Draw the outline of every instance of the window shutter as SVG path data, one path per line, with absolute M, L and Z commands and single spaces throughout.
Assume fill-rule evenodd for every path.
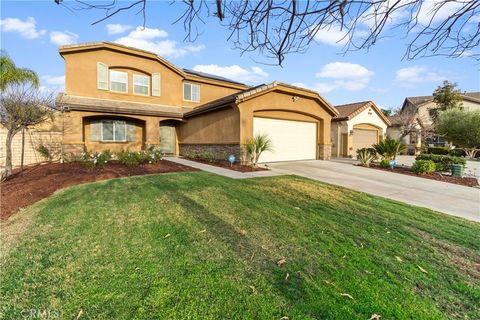
M 102 124 L 101 120 L 96 120 L 92 119 L 90 122 L 90 141 L 101 141 Z
M 101 90 L 108 90 L 108 67 L 105 63 L 97 62 L 97 88 Z
M 129 122 L 127 122 L 127 127 L 126 132 L 127 130 L 127 135 L 126 140 L 129 141 L 135 141 L 136 139 L 136 127 L 135 123 Z
M 160 75 L 159 73 L 156 73 L 152 74 L 152 96 L 160 96 L 161 94 L 161 80 Z

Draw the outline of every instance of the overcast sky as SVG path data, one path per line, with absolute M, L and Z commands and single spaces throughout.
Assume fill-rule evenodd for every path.
M 317 91 L 334 105 L 368 100 L 372 100 L 381 107 L 392 108 L 400 106 L 406 96 L 430 95 L 443 80 L 457 82 L 462 91 L 480 91 L 479 64 L 469 57 L 455 59 L 442 57 L 424 58 L 412 61 L 401 61 L 406 44 L 400 35 L 382 41 L 369 51 L 350 52 L 342 55 L 342 45 L 336 42 L 342 37 L 340 31 L 332 30 L 319 35 L 306 54 L 292 54 L 287 57 L 282 68 L 256 62 L 262 58 L 255 54 L 240 55 L 239 51 L 232 49 L 232 44 L 227 42 L 228 31 L 221 27 L 216 19 L 209 18 L 206 26 L 200 25 L 202 35 L 193 43 L 184 43 L 183 24 L 171 24 L 181 14 L 179 5 L 172 7 L 165 1 L 149 2 L 146 29 L 137 27 L 143 23 L 142 17 L 133 11 L 121 14 L 92 27 L 91 22 L 102 17 L 102 12 L 89 10 L 73 12 L 50 1 L 1 1 L 1 47 L 11 56 L 18 66 L 31 68 L 41 76 L 42 86 L 62 92 L 64 84 L 64 62 L 58 53 L 58 45 L 98 41 L 113 41 L 155 52 L 180 67 L 216 74 L 252 85 L 271 82 L 276 80 L 306 87 Z

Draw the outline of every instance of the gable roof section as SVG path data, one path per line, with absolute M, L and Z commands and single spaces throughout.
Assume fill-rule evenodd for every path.
M 152 52 L 107 41 L 95 42 L 60 46 L 59 51 L 60 55 L 76 52 L 104 49 L 130 54 L 146 58 L 156 60 L 182 77 L 187 80 L 202 82 L 212 83 L 235 88 L 238 89 L 244 89 L 250 87 L 242 83 L 231 80 L 226 78 L 200 72 L 180 68 L 163 58 Z
M 338 114 L 336 110 L 332 107 L 330 103 L 320 96 L 317 92 L 302 88 L 278 82 L 275 81 L 269 84 L 263 84 L 243 90 L 241 91 L 204 104 L 184 114 L 186 118 L 209 112 L 215 110 L 219 109 L 254 98 L 261 95 L 277 90 L 285 91 L 293 94 L 297 93 L 294 91 L 301 91 L 306 96 L 316 99 L 326 106 L 333 116 Z
M 341 105 L 335 106 L 335 109 L 338 111 L 339 115 L 332 120 L 335 121 L 346 121 L 350 120 L 365 110 L 370 107 L 375 110 L 375 111 L 382 119 L 387 125 L 391 125 L 391 122 L 375 104 L 373 101 L 362 101 L 364 102 L 359 102 Z

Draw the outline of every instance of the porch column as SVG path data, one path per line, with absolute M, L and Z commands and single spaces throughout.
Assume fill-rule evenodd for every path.
M 319 159 L 324 160 L 329 160 L 331 157 L 332 150 L 331 145 L 331 121 L 329 121 L 321 120 L 319 124 L 320 124 L 319 141 L 318 139 L 319 148 L 318 153 L 319 151 Z
M 145 146 L 152 146 L 156 147 L 159 146 L 160 140 L 159 142 L 160 136 L 160 119 L 156 117 L 148 117 L 145 122 Z

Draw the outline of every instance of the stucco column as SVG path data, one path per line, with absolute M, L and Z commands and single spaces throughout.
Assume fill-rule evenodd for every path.
M 324 160 L 329 160 L 331 157 L 332 152 L 331 143 L 331 121 L 320 120 L 320 124 L 319 137 L 318 141 L 319 147 L 318 153 L 319 151 L 319 159 Z
M 77 155 L 81 154 L 84 150 L 85 143 L 83 133 L 84 128 L 83 125 L 83 118 L 81 113 L 71 112 L 62 112 L 63 130 L 62 149 L 62 153 L 66 155 Z
M 158 146 L 160 142 L 160 127 L 159 121 L 160 119 L 156 117 L 148 117 L 145 122 L 145 145 L 148 146 Z

